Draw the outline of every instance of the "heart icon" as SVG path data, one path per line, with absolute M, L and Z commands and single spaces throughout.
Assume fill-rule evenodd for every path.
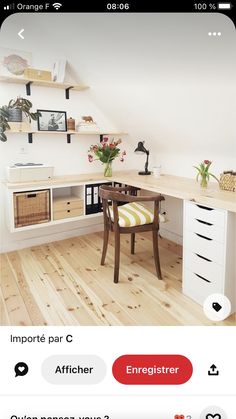
M 21 372 L 23 372 L 25 368 L 26 367 L 21 366 L 23 367 L 18 367 L 18 370 Z
M 221 415 L 219 414 L 207 414 L 206 417 L 206 419 L 221 419 Z
M 175 415 L 174 419 L 185 419 L 185 416 L 183 415 Z

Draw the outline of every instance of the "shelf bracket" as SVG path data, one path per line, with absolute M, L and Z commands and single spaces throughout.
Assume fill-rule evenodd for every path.
M 33 141 L 33 133 L 28 133 L 28 143 L 31 143 L 32 145 Z
M 25 84 L 27 85 L 25 86 L 26 88 L 26 95 L 30 96 L 31 94 L 31 86 L 32 82 L 31 81 Z
M 69 93 L 71 88 L 72 90 L 73 86 L 71 86 L 65 89 L 65 95 L 66 99 L 69 99 Z
M 67 142 L 68 144 L 71 143 L 71 134 L 67 134 Z

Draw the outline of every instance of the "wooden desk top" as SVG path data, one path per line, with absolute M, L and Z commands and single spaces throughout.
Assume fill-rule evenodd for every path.
M 181 199 L 192 200 L 200 203 L 200 204 L 236 212 L 236 192 L 224 191 L 220 189 L 218 183 L 209 182 L 208 187 L 205 189 L 200 187 L 200 183 L 198 183 L 193 179 L 163 174 L 159 177 L 155 177 L 152 175 L 143 176 L 139 175 L 137 171 L 125 171 L 123 172 L 114 172 L 114 173 L 111 179 L 114 181 L 131 185 L 154 192 L 159 193 Z
M 155 177 L 152 175 L 146 176 L 138 175 L 137 171 L 134 170 L 130 171 L 126 171 L 114 172 L 112 177 L 104 177 L 102 173 L 79 174 L 63 176 L 57 176 L 52 179 L 44 181 L 40 181 L 15 183 L 6 183 L 7 189 L 20 189 L 40 187 L 44 186 L 47 187 L 59 185 L 63 186 L 89 182 L 90 183 L 94 183 L 105 180 L 108 181 L 114 181 L 131 185 L 154 192 L 159 193 L 181 199 L 192 200 L 202 204 L 231 211 L 236 213 L 236 192 L 224 191 L 220 189 L 217 183 L 209 183 L 206 189 L 200 187 L 200 183 L 198 183 L 193 179 L 163 174 L 159 177 Z
M 109 181 L 110 178 L 105 178 L 102 173 L 94 173 L 78 174 L 68 175 L 54 176 L 53 178 L 46 180 L 35 181 L 13 182 L 5 182 L 8 189 L 32 188 L 44 186 L 44 187 L 61 186 L 81 184 L 89 182 L 89 183 L 93 183 L 99 182 L 105 180 Z

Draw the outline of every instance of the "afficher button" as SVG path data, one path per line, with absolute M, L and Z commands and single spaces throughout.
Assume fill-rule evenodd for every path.
M 193 371 L 193 367 L 191 361 L 183 355 L 123 355 L 116 359 L 112 368 L 113 375 L 118 382 L 127 385 L 178 385 L 186 383 L 191 378 Z
M 81 355 L 83 354 L 75 355 L 69 354 L 67 355 L 55 355 L 51 356 L 44 360 L 42 367 L 42 374 L 45 380 L 52 384 L 65 385 L 92 385 L 100 383 L 105 377 L 107 368 L 105 363 L 103 359 L 96 355 Z

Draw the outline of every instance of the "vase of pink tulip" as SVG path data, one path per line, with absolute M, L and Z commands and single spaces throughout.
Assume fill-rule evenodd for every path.
M 206 160 L 202 161 L 199 166 L 193 166 L 198 172 L 196 177 L 196 181 L 198 182 L 200 177 L 200 184 L 202 188 L 206 188 L 208 184 L 210 177 L 212 177 L 218 181 L 219 183 L 219 181 L 215 175 L 208 171 L 212 163 L 212 161 Z
M 115 158 L 119 157 L 121 162 L 125 161 L 124 160 L 124 155 L 125 157 L 126 153 L 125 151 L 121 152 L 120 148 L 118 147 L 121 143 L 122 141 L 123 140 L 119 139 L 115 142 L 114 137 L 110 143 L 108 137 L 103 137 L 103 141 L 98 144 L 92 145 L 91 145 L 89 150 L 88 151 L 88 158 L 89 162 L 92 162 L 96 160 L 100 160 L 103 163 L 104 167 L 104 176 L 107 177 L 111 177 L 112 175 L 112 162 L 113 162 Z

